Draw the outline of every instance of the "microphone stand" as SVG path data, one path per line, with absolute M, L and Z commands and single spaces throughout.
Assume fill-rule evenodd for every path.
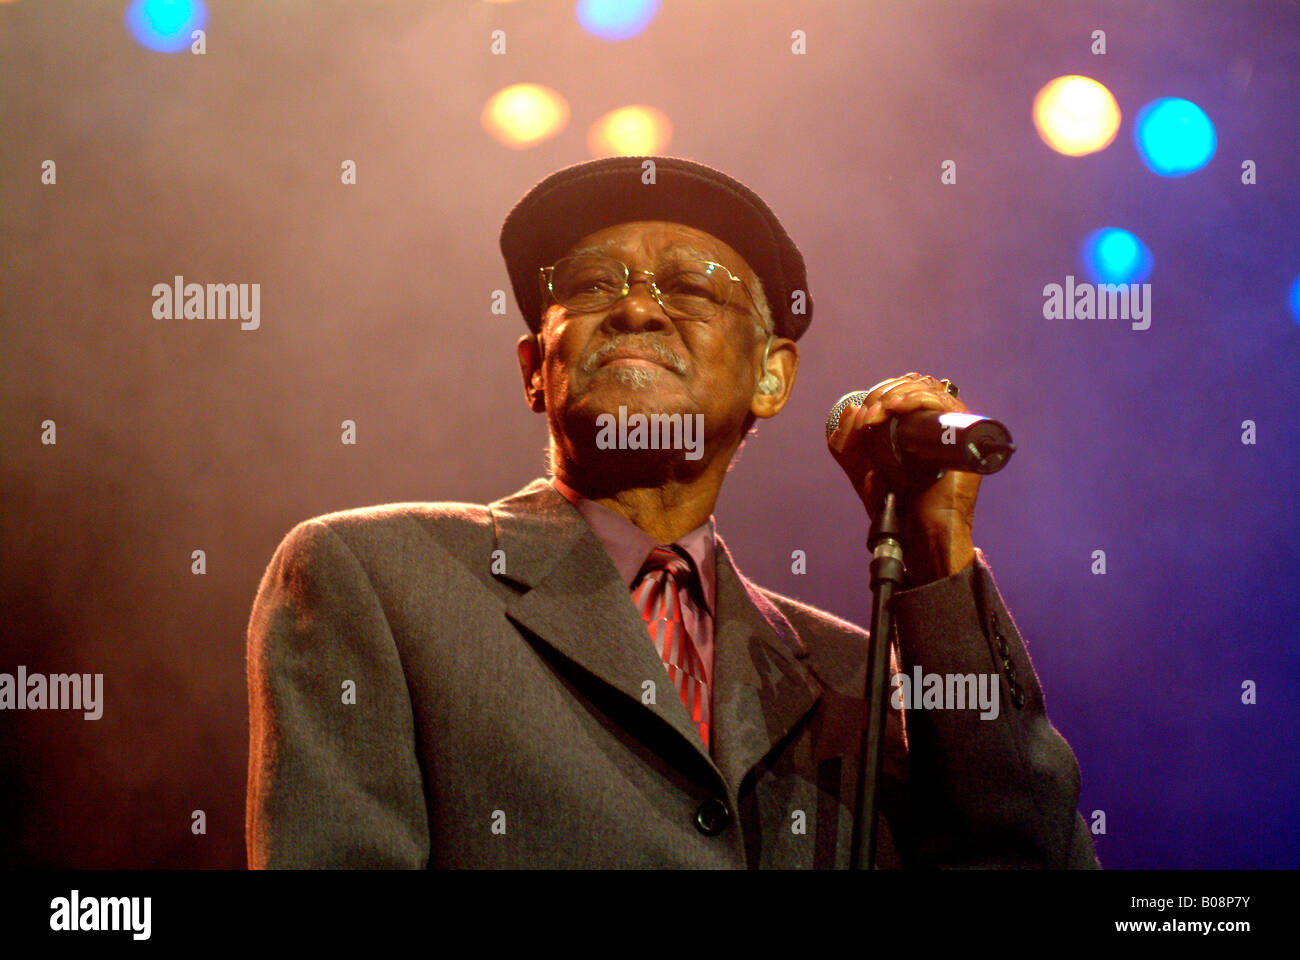
M 913 454 L 905 461 L 903 451 L 912 446 L 923 450 L 936 442 L 953 445 L 961 466 L 950 467 L 988 475 L 1003 468 L 1016 447 L 1004 425 L 985 417 L 952 413 L 939 416 L 931 414 L 902 426 L 897 418 L 890 420 L 887 431 L 872 430 L 880 481 L 885 492 L 881 507 L 872 520 L 867 545 L 873 554 L 870 569 L 873 596 L 864 697 L 868 712 L 856 782 L 856 802 L 850 869 L 876 870 L 879 786 L 885 742 L 891 639 L 893 631 L 892 593 L 905 582 L 899 496 L 911 496 L 944 476 L 940 463 L 955 463 L 949 455 L 931 463 L 934 458 Z M 846 403 L 863 400 L 867 394 L 860 391 L 841 398 L 827 423 L 828 436 L 834 429 Z M 950 439 L 946 432 L 949 427 L 956 432 Z
M 877 797 L 885 740 L 890 640 L 893 631 L 892 596 L 895 589 L 903 583 L 904 570 L 900 522 L 896 493 L 892 486 L 887 489 L 882 507 L 871 524 L 867 545 L 873 552 L 870 568 L 873 600 L 870 628 L 866 684 L 864 698 L 868 706 L 868 716 L 857 774 L 857 799 L 850 869 L 876 870 L 876 837 L 879 814 Z

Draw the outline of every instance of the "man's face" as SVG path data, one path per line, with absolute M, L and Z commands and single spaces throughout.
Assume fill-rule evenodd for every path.
M 617 416 L 620 405 L 630 414 L 703 414 L 705 438 L 738 437 L 753 398 L 765 339 L 756 329 L 757 311 L 749 295 L 737 287 L 723 313 L 709 320 L 671 319 L 653 296 L 647 278 L 633 274 L 629 294 L 597 312 L 575 312 L 553 303 L 546 308 L 540 338 L 543 350 L 542 370 L 546 407 L 553 433 L 573 444 L 585 446 L 584 437 L 594 436 L 596 418 L 605 412 Z M 759 281 L 747 263 L 729 245 L 701 230 L 660 220 L 619 224 L 581 238 L 565 254 L 598 253 L 622 261 L 631 269 L 658 272 L 665 263 L 686 258 L 715 260 L 755 290 Z

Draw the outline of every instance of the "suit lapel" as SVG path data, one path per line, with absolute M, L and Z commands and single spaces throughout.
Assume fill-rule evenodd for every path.
M 807 715 L 819 698 L 823 688 L 801 661 L 809 652 L 783 614 L 738 571 L 721 538 L 717 536 L 717 610 L 714 639 L 714 757 L 727 782 L 737 791 L 750 770 Z
M 714 639 L 712 757 L 704 750 L 696 729 L 670 683 L 628 590 L 602 543 L 578 512 L 546 481 L 540 478 L 516 494 L 489 506 L 503 570 L 495 575 L 521 591 L 506 603 L 506 615 L 565 657 L 663 719 L 717 770 L 734 794 L 745 776 L 813 707 L 822 688 L 800 661 L 808 653 L 784 616 L 737 571 L 721 537 L 716 538 L 717 596 Z M 643 682 L 654 679 L 659 694 L 654 704 L 643 704 Z
M 600 540 L 573 506 L 546 481 L 539 478 L 516 495 L 489 506 L 506 571 L 498 576 L 524 590 L 506 603 L 506 615 L 564 656 L 663 719 L 708 760 L 697 730 L 667 676 L 629 591 Z M 643 703 L 646 680 L 655 681 L 655 703 Z

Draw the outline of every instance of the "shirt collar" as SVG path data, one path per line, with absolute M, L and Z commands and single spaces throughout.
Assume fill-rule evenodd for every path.
M 658 544 L 654 538 L 621 515 L 601 504 L 583 497 L 562 481 L 553 476 L 548 480 L 556 490 L 573 504 L 603 544 L 630 591 L 648 555 Z M 691 558 L 699 575 L 699 582 L 707 610 L 712 615 L 716 608 L 716 556 L 714 519 L 711 515 L 707 521 L 675 541 Z

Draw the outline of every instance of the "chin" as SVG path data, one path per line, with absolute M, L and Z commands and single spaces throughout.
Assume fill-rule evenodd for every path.
M 639 414 L 651 415 L 695 412 L 694 405 L 681 391 L 653 377 L 648 383 L 639 378 L 629 379 L 622 376 L 602 376 L 600 383 L 592 383 L 574 406 L 575 412 L 580 409 L 590 419 L 605 413 L 618 416 L 621 407 L 626 415 Z
M 639 390 L 647 390 L 662 382 L 670 373 L 662 367 L 643 365 L 629 365 L 619 364 L 611 366 L 602 367 L 598 373 L 599 377 Z

